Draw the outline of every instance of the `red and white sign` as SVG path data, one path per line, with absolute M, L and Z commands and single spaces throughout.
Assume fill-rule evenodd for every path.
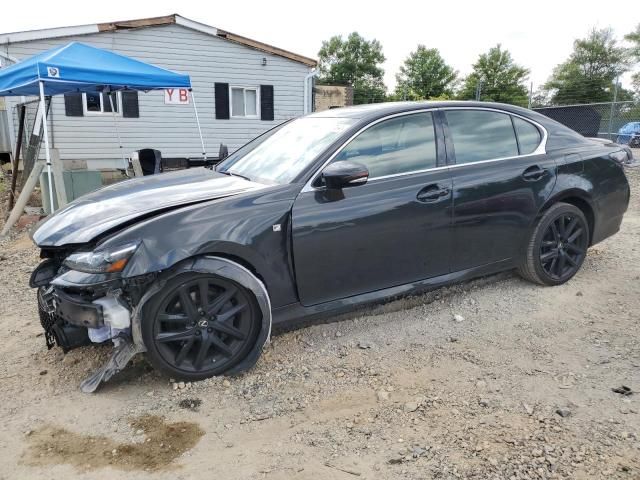
M 164 104 L 173 104 L 178 105 L 189 104 L 189 93 L 188 89 L 182 88 L 172 88 L 164 90 Z

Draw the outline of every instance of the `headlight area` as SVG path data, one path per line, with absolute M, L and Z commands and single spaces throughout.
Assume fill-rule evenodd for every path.
M 119 273 L 123 271 L 129 260 L 133 255 L 139 246 L 139 241 L 126 244 L 114 247 L 108 249 L 73 253 L 66 258 L 63 263 L 69 269 L 86 273 L 100 274 L 113 273 Z
M 149 282 L 153 281 L 154 275 L 148 275 L 123 279 L 120 274 L 125 268 L 138 247 L 139 242 L 115 246 L 108 249 L 97 249 L 93 251 L 76 251 L 57 261 L 50 259 L 41 263 L 32 276 L 32 286 L 38 287 L 38 303 L 41 322 L 45 332 L 45 336 L 49 349 L 56 344 L 66 351 L 92 343 L 102 343 L 112 339 L 117 343 L 120 337 L 130 337 L 131 313 Z M 57 270 L 51 279 L 52 263 L 57 263 Z

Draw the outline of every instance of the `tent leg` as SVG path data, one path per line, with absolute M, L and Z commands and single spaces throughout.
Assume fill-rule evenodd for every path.
M 47 174 L 49 186 L 50 209 L 52 214 L 55 210 L 52 178 L 50 144 L 49 146 L 48 126 L 44 90 L 44 81 L 39 81 L 40 97 L 40 107 L 42 110 L 42 117 L 45 145 L 45 151 L 47 170 Z
M 125 171 L 125 173 L 128 177 L 128 170 L 129 166 L 126 160 L 124 155 L 123 146 L 119 132 L 117 120 L 117 116 L 114 109 L 114 104 L 112 96 L 112 92 L 108 92 L 108 94 L 114 125 L 115 130 L 118 141 L 120 153 L 123 164 Z
M 58 149 L 52 148 L 50 151 L 52 165 L 51 165 L 56 194 L 58 208 L 64 208 L 67 204 L 67 198 L 66 188 L 64 183 L 63 166 L 60 160 Z
M 27 180 L 26 181 L 17 199 L 9 217 L 0 233 L 0 237 L 4 237 L 18 220 L 23 212 L 34 189 L 39 180 L 39 177 L 44 167 L 44 163 L 41 161 L 36 161 Z
M 201 129 L 201 125 L 199 119 L 197 108 L 195 97 L 192 89 L 190 92 L 196 120 L 198 130 L 201 143 L 203 159 L 206 160 L 206 152 L 204 143 Z

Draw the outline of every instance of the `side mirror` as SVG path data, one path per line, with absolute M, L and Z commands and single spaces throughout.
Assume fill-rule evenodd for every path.
M 363 165 L 359 163 L 350 161 L 339 161 L 329 165 L 323 170 L 322 174 L 325 184 L 328 189 L 339 189 L 361 185 L 367 182 L 369 175 L 368 169 Z

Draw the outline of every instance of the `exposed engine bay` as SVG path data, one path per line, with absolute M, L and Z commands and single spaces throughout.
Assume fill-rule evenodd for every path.
M 131 334 L 132 314 L 145 289 L 156 277 L 152 274 L 128 279 L 116 278 L 84 286 L 71 284 L 64 276 L 71 271 L 63 262 L 69 252 L 60 250 L 43 250 L 41 256 L 47 257 L 33 272 L 30 281 L 30 287 L 37 288 L 38 310 L 48 350 L 58 345 L 65 354 L 73 349 L 93 344 L 113 343 L 114 351 L 108 365 L 119 368 L 102 368 L 80 385 L 84 392 L 94 392 L 100 382 L 106 380 L 124 366 L 132 356 L 145 349 L 136 345 Z M 128 358 L 124 361 L 123 352 L 129 352 Z

